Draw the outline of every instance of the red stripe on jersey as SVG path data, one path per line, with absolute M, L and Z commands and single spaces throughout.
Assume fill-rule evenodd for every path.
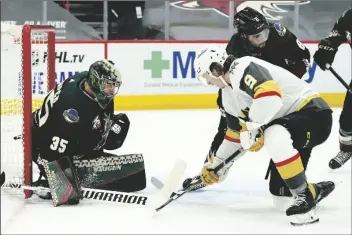
M 257 95 L 255 98 L 256 99 L 263 97 L 272 96 L 277 96 L 281 98 L 280 92 L 279 94 L 277 91 L 267 91 L 269 92 L 264 92 Z
M 290 158 L 280 162 L 275 163 L 276 166 L 279 167 L 286 165 L 296 160 L 300 157 L 300 155 L 298 152 L 297 154 Z
M 226 135 L 225 135 L 224 139 L 225 139 L 231 142 L 240 143 L 240 139 L 238 139 L 232 138 Z

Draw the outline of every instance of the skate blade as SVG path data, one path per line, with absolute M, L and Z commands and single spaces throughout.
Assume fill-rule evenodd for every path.
M 300 214 L 294 215 L 289 216 L 290 221 L 291 225 L 296 226 L 301 226 L 315 223 L 319 222 L 319 219 L 316 214 L 314 209 L 304 214 Z

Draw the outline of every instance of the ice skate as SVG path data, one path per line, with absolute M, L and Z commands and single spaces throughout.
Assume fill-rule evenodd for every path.
M 337 155 L 337 156 L 330 160 L 329 165 L 330 168 L 333 169 L 337 169 L 341 167 L 343 165 L 351 158 L 352 154 L 352 152 L 348 152 L 340 151 Z
M 316 204 L 312 194 L 308 187 L 304 190 L 304 191 L 298 194 L 293 197 L 294 201 L 292 205 L 286 210 L 286 214 L 289 218 L 292 225 L 297 226 L 305 225 L 315 223 L 319 221 L 319 219 L 316 214 L 315 212 Z
M 315 201 L 317 205 L 321 200 L 322 200 L 328 196 L 333 190 L 334 192 L 335 187 L 335 183 L 331 181 L 323 181 L 316 184 L 313 184 L 316 190 L 316 196 Z

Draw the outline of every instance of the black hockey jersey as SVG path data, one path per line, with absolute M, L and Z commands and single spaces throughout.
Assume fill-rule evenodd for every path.
M 85 79 L 88 75 L 88 72 L 83 72 L 73 76 L 57 86 L 52 90 L 48 94 L 45 98 L 43 104 L 40 109 L 36 110 L 33 114 L 32 135 L 32 141 L 33 151 L 40 154 L 42 158 L 49 160 L 54 160 L 63 156 L 84 155 L 88 155 L 94 152 L 103 150 L 104 145 L 107 140 L 112 123 L 111 118 L 114 111 L 114 104 L 112 100 L 105 110 L 100 107 L 96 101 L 85 92 L 82 88 Z
M 269 35 L 264 48 L 256 48 L 250 45 L 247 39 L 243 38 L 242 35 L 237 33 L 232 36 L 226 48 L 227 53 L 237 57 L 252 56 L 266 61 L 283 68 L 289 71 L 298 77 L 301 78 L 306 72 L 310 62 L 310 51 L 299 41 L 295 35 L 279 23 L 269 23 Z M 218 95 L 217 104 L 222 114 L 218 128 L 218 131 L 211 145 L 211 150 L 216 151 L 223 140 L 227 127 L 226 119 L 223 112 L 222 97 L 221 99 L 222 92 L 220 88 Z
M 338 19 L 329 35 L 325 38 L 327 40 L 331 42 L 331 46 L 336 49 L 341 45 L 341 44 L 346 42 L 350 44 L 352 50 L 352 35 L 351 37 L 352 31 L 352 9 L 348 9 L 350 10 L 345 11 L 342 16 Z
M 310 51 L 299 41 L 295 35 L 279 23 L 269 23 L 269 35 L 264 48 L 256 48 L 250 45 L 247 39 L 242 37 L 242 35 L 237 33 L 233 35 L 228 44 L 226 50 L 228 54 L 236 55 L 236 57 L 251 56 L 261 59 L 286 69 L 300 78 L 306 73 L 310 60 Z

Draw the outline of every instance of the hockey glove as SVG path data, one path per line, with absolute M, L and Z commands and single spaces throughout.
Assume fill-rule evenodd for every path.
M 216 173 L 212 170 L 215 168 L 223 162 L 224 161 L 220 159 L 215 156 L 212 156 L 209 162 L 205 163 L 201 171 L 200 178 L 203 184 L 210 185 L 222 182 L 226 177 L 230 168 L 233 164 L 233 161 L 229 163 L 226 165 Z
M 263 147 L 264 143 L 264 128 L 259 125 L 256 123 L 250 121 L 249 114 L 249 109 L 248 107 L 245 109 L 241 110 L 241 114 L 239 118 L 240 126 L 241 124 L 240 137 L 240 141 L 243 148 L 246 149 L 251 152 L 257 152 Z
M 114 150 L 121 147 L 126 139 L 130 124 L 130 122 L 126 114 L 122 113 L 118 113 L 120 114 L 114 115 L 112 117 L 112 126 L 110 131 L 106 142 L 104 146 L 104 149 L 110 150 Z
M 243 148 L 244 149 L 248 149 L 248 151 L 253 152 L 257 152 L 263 147 L 264 143 L 264 128 L 259 126 L 255 123 L 251 122 L 246 122 L 240 119 L 239 118 L 241 127 L 240 136 L 240 142 Z
M 330 67 L 334 60 L 335 55 L 337 51 L 337 49 L 331 44 L 333 43 L 328 40 L 324 39 L 322 39 L 318 46 L 318 49 L 313 56 L 314 60 L 319 67 L 324 71 Z M 328 67 L 327 65 L 328 63 Z

